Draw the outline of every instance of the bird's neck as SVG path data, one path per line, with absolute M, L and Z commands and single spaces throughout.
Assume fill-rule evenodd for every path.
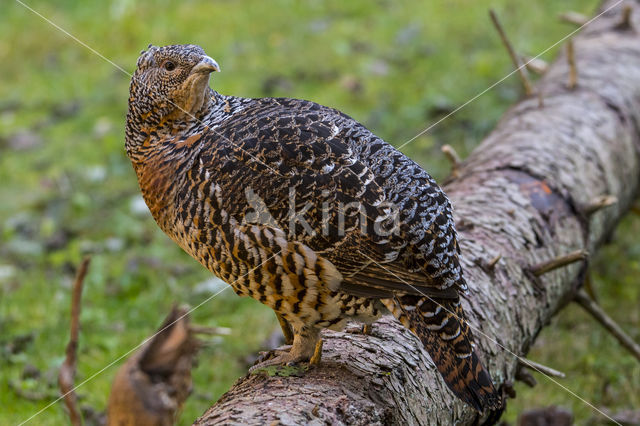
M 188 112 L 171 104 L 159 106 L 149 106 L 138 100 L 130 99 L 129 108 L 127 114 L 125 137 L 125 147 L 128 155 L 132 162 L 144 160 L 147 151 L 157 149 L 151 142 L 155 140 L 175 137 L 204 122 L 210 114 L 211 110 L 215 108 L 216 103 L 220 102 L 217 98 L 221 96 L 208 87 L 207 92 L 200 108 L 196 111 Z
M 161 114 L 155 111 L 133 113 L 131 106 L 127 115 L 126 136 L 126 150 L 137 176 L 143 197 L 153 216 L 163 230 L 172 220 L 170 207 L 185 171 L 191 167 L 202 147 L 203 137 L 207 128 L 205 122 L 214 99 L 210 99 L 205 110 L 204 107 L 193 115 L 181 115 L 173 118 L 171 114 Z

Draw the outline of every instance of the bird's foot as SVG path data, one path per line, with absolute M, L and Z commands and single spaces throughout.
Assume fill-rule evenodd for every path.
M 263 352 L 258 360 L 249 370 L 249 374 L 264 374 L 268 376 L 279 376 L 283 377 L 290 376 L 302 376 L 309 366 L 302 364 L 310 358 L 306 357 L 293 355 L 288 351 L 280 350 L 276 349 L 268 352 Z
M 251 372 L 271 366 L 293 366 L 302 362 L 309 361 L 309 357 L 297 356 L 292 355 L 289 351 L 278 350 L 275 350 L 264 353 L 253 366 L 248 370 Z
M 250 372 L 257 367 L 259 367 L 266 363 L 267 361 L 271 361 L 282 356 L 285 356 L 289 354 L 292 345 L 284 345 L 279 348 L 266 351 L 259 352 L 259 355 L 253 365 L 249 370 Z
M 256 362 L 249 370 L 249 374 L 257 374 L 263 372 L 270 376 L 281 376 L 302 375 L 311 366 L 320 364 L 323 343 L 320 338 L 316 344 L 312 356 L 307 353 L 296 351 L 294 346 L 289 350 L 276 349 L 268 352 L 263 352 Z M 308 360 L 308 365 L 301 365 L 307 362 Z

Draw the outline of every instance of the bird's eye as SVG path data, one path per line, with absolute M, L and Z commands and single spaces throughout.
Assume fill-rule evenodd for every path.
M 164 69 L 168 71 L 173 71 L 176 67 L 176 65 L 171 61 L 166 61 L 163 65 Z

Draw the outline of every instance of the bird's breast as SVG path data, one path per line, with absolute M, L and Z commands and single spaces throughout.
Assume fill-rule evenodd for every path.
M 174 205 L 173 201 L 176 188 L 176 183 L 180 178 L 177 173 L 180 164 L 174 161 L 167 161 L 166 157 L 160 152 L 156 151 L 151 153 L 141 161 L 134 162 L 133 165 L 143 197 L 152 215 L 161 228 L 166 232 L 170 229 L 174 214 Z

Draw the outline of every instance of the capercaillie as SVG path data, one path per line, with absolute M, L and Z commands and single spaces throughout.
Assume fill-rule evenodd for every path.
M 141 54 L 131 81 L 126 130 L 126 150 L 136 172 L 143 196 L 158 225 L 185 251 L 226 282 L 241 296 L 250 296 L 272 308 L 293 330 L 292 349 L 260 364 L 267 365 L 308 360 L 315 351 L 321 328 L 341 330 L 349 319 L 370 324 L 388 310 L 419 337 L 452 392 L 479 411 L 500 409 L 502 403 L 489 375 L 474 351 L 472 334 L 466 322 L 459 298 L 467 288 L 459 260 L 459 251 L 450 202 L 426 170 L 342 112 L 309 101 L 284 98 L 253 99 L 222 95 L 209 87 L 209 75 L 220 67 L 195 44 L 161 47 L 151 46 Z

